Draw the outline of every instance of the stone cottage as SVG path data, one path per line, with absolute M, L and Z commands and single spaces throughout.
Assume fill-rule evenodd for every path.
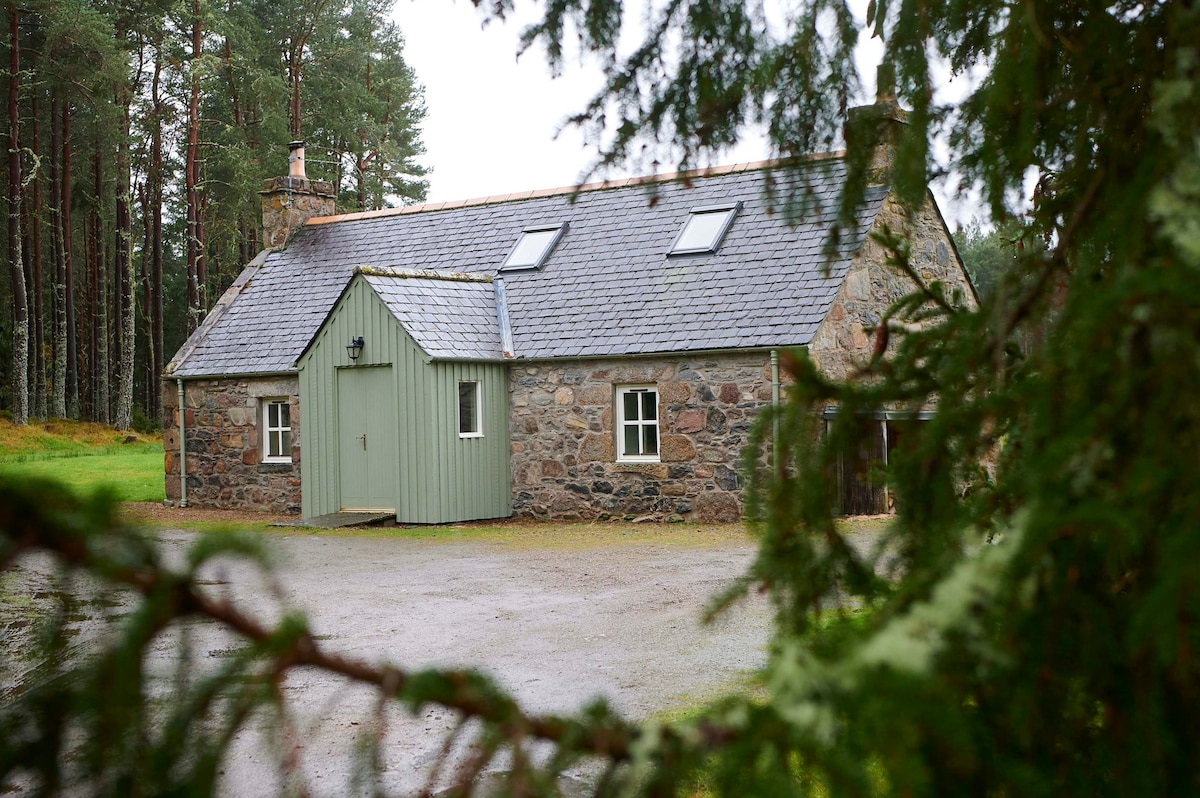
M 344 509 L 394 511 L 400 522 L 431 523 L 517 515 L 563 518 L 651 516 L 706 520 L 737 519 L 743 506 L 737 460 L 757 411 L 779 399 L 778 351 L 804 346 L 826 372 L 841 377 L 870 354 L 870 331 L 892 300 L 912 289 L 884 266 L 885 253 L 868 235 L 886 224 L 910 235 L 913 263 L 926 280 L 941 280 L 967 305 L 975 296 L 932 196 L 914 216 L 905 216 L 884 185 L 874 186 L 831 260 L 824 250 L 847 166 L 836 152 L 791 165 L 751 164 L 676 175 L 336 216 L 328 187 L 304 178 L 302 168 L 263 191 L 266 240 L 277 243 L 250 263 L 166 369 L 164 420 L 167 498 L 190 505 L 320 514 Z M 790 220 L 776 210 L 791 198 L 803 212 Z

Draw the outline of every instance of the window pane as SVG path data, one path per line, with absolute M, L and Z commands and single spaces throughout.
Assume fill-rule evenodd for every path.
M 505 267 L 514 268 L 535 266 L 541 261 L 559 233 L 559 227 L 549 230 L 530 232 L 524 232 L 517 245 L 504 264 Z
M 624 435 L 624 454 L 629 455 L 634 455 L 642 453 L 639 447 L 638 432 L 638 425 L 634 424 L 624 425 L 623 431 Z
M 267 424 L 269 428 L 278 428 L 278 403 L 271 402 L 267 404 Z
M 642 427 L 644 444 L 642 453 L 649 455 L 658 454 L 657 425 L 646 425 Z
M 651 391 L 642 394 L 642 420 L 656 420 L 657 402 L 657 393 Z
M 627 421 L 634 421 L 638 419 L 638 395 L 635 393 L 625 393 L 623 396 L 623 419 Z
M 476 382 L 460 382 L 458 386 L 459 392 L 459 434 L 472 434 L 478 432 L 476 420 Z
M 290 428 L 290 405 L 285 402 L 275 404 L 278 409 L 279 417 L 279 421 L 278 426 L 285 428 Z
M 733 209 L 711 212 L 695 213 L 691 215 L 674 247 L 673 252 L 706 251 L 711 251 L 715 249 L 723 232 L 734 213 Z
M 267 455 L 270 457 L 274 457 L 279 456 L 280 448 L 279 433 L 275 431 L 269 431 L 267 437 Z
M 290 457 L 291 452 L 290 441 L 290 432 L 286 431 L 282 431 L 279 433 L 280 439 L 280 456 L 286 457 Z

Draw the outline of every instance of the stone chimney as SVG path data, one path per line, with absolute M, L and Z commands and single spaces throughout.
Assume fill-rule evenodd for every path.
M 311 181 L 306 177 L 304 141 L 296 141 L 289 144 L 289 175 L 266 180 L 264 190 L 259 192 L 262 199 L 262 225 L 263 243 L 266 248 L 279 248 L 285 246 L 292 234 L 310 218 L 333 215 L 335 211 L 335 197 L 333 185 L 326 181 Z
M 863 146 L 871 147 L 868 169 L 873 182 L 884 182 L 894 163 L 895 153 L 902 126 L 907 124 L 908 112 L 900 107 L 895 97 L 895 74 L 893 65 L 881 64 L 877 71 L 877 83 L 876 102 L 870 105 L 860 106 L 849 109 L 844 130 L 844 135 L 848 149 L 857 149 Z

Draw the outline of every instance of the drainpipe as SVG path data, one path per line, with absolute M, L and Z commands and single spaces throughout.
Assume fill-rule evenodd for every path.
M 771 349 L 770 354 L 773 418 L 773 435 L 772 439 L 773 451 L 778 450 L 780 431 L 780 420 L 779 416 L 780 396 L 779 357 L 777 349 Z
M 177 379 L 178 401 L 179 454 L 181 492 L 180 507 L 188 507 L 187 496 L 186 452 L 185 441 L 185 400 L 184 379 Z

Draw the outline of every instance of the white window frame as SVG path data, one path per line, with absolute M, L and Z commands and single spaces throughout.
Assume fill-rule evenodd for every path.
M 673 255 L 694 255 L 715 253 L 722 244 L 737 215 L 744 205 L 741 201 L 735 203 L 697 208 L 692 209 L 686 222 L 677 235 L 668 254 Z M 701 218 L 711 217 L 719 221 L 719 225 L 715 230 L 713 235 L 702 243 L 684 247 L 684 242 L 688 237 L 693 224 L 699 222 Z
M 261 403 L 262 417 L 262 438 L 261 463 L 292 463 L 292 426 L 290 422 L 291 411 L 290 400 L 285 397 L 264 398 Z M 273 407 L 286 407 L 288 411 L 288 417 L 287 424 L 280 423 L 272 424 L 271 411 Z M 272 454 L 272 438 L 275 434 L 279 435 L 280 450 L 282 450 L 282 436 L 286 434 L 288 445 L 288 454 Z
M 616 392 L 614 414 L 616 433 L 617 460 L 623 462 L 660 462 L 661 440 L 659 394 L 656 385 L 628 385 L 616 387 Z M 632 425 L 639 428 L 639 449 L 644 448 L 644 428 L 653 427 L 655 438 L 655 449 L 654 453 L 632 452 L 626 451 L 626 428 Z M 631 419 L 627 418 L 625 413 L 626 397 L 632 394 L 638 395 L 637 409 L 637 418 Z M 642 417 L 643 402 L 641 397 L 650 394 L 654 396 L 654 419 L 647 419 Z
M 568 227 L 566 221 L 558 224 L 535 226 L 525 228 L 498 271 L 502 272 L 534 271 L 540 270 L 563 236 Z M 522 253 L 523 246 L 531 236 L 544 236 L 545 240 L 541 248 L 534 253 L 535 256 L 527 260 L 515 260 L 519 252 L 528 257 L 529 253 Z
M 484 437 L 482 426 L 481 380 L 459 380 L 456 398 L 457 409 L 456 413 L 458 438 L 480 438 Z M 474 384 L 474 420 L 473 431 L 463 432 L 462 406 L 461 402 L 462 392 L 462 385 Z

